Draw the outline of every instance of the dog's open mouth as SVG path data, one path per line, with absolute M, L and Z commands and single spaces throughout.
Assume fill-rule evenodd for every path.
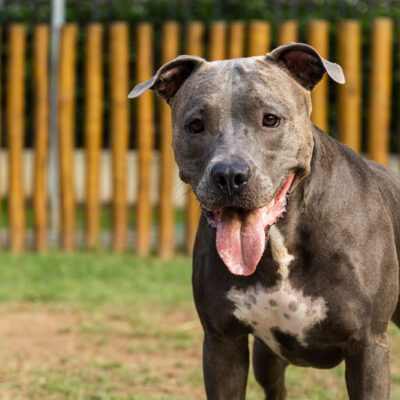
M 278 193 L 271 202 L 261 208 L 249 210 L 233 207 L 226 207 L 214 212 L 204 211 L 204 213 L 210 226 L 216 228 L 216 247 L 219 255 L 231 273 L 237 275 L 248 276 L 253 274 L 263 254 L 265 248 L 266 240 L 270 227 L 276 223 L 284 214 L 286 210 L 287 196 L 295 175 L 293 171 L 287 178 Z

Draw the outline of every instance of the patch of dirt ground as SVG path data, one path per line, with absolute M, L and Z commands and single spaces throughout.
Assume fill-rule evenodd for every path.
M 196 400 L 205 398 L 201 367 L 201 352 L 202 332 L 194 308 L 189 306 L 175 307 L 158 306 L 135 310 L 126 308 L 106 307 L 92 309 L 58 305 L 13 304 L 9 305 L 2 304 L 0 310 L 0 400 L 13 399 L 46 400 L 71 399 L 166 400 Z M 341 400 L 347 398 L 344 382 L 344 369 L 342 365 L 336 369 L 323 371 L 314 369 L 289 367 L 287 375 L 288 398 L 299 400 L 319 399 L 324 400 Z M 400 330 L 391 326 L 392 348 L 392 399 L 400 398 Z M 262 399 L 262 394 L 250 372 L 247 400 Z
M 201 381 L 201 330 L 193 309 L 154 313 L 149 320 L 149 312 L 133 316 L 131 310 L 105 308 L 100 311 L 81 310 L 68 307 L 51 307 L 22 304 L 7 307 L 3 305 L 0 310 L 0 399 L 30 398 L 136 398 L 180 398 L 200 399 L 204 397 Z

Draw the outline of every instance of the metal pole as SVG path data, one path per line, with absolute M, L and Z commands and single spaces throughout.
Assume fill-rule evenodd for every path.
M 0 56 L 1 56 L 3 48 L 4 27 L 4 23 L 5 19 L 4 16 L 5 12 L 5 8 L 3 8 L 4 4 L 4 0 L 0 0 L 0 27 L 1 25 L 0 32 Z M 4 212 L 3 199 L 0 191 L 0 220 L 3 221 L 5 213 Z M 4 119 L 3 118 L 2 111 L 3 100 L 1 83 L 0 85 L 0 120 Z M 0 231 L 0 245 L 4 247 L 5 237 L 5 230 Z M 2 150 L 3 142 L 3 138 L 4 132 L 0 123 L 0 151 Z M 0 65 L 0 80 L 3 76 L 3 67 L 4 66 Z M 0 153 L 0 164 L 2 163 L 4 155 Z
M 49 193 L 50 215 L 51 236 L 56 242 L 59 230 L 60 220 L 60 202 L 58 166 L 59 157 L 58 150 L 58 92 L 59 70 L 59 58 L 60 36 L 61 28 L 65 21 L 65 0 L 52 0 L 51 21 L 51 37 L 50 60 L 50 143 L 49 166 Z

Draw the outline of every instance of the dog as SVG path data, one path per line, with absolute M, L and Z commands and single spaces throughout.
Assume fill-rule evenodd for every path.
M 166 100 L 172 108 L 173 147 L 181 179 L 191 186 L 203 209 L 193 252 L 193 290 L 196 307 L 204 330 L 203 367 L 207 398 L 214 400 L 245 399 L 249 362 L 248 334 L 254 335 L 253 363 L 256 379 L 262 387 L 268 400 L 286 399 L 284 376 L 287 365 L 321 368 L 333 368 L 344 360 L 347 390 L 350 400 L 385 400 L 390 398 L 390 368 L 387 330 L 389 321 L 400 324 L 398 257 L 400 246 L 400 178 L 384 167 L 363 158 L 313 125 L 310 118 L 312 108 L 310 92 L 326 72 L 338 84 L 345 81 L 341 67 L 322 58 L 314 48 L 302 43 L 291 43 L 279 47 L 264 56 L 209 62 L 199 57 L 181 56 L 166 64 L 148 81 L 137 85 L 128 96 L 133 99 L 150 88 Z

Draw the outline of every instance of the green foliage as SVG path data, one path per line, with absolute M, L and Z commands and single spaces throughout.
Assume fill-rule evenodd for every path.
M 296 18 L 303 20 L 316 17 L 334 20 L 341 18 L 357 18 L 368 21 L 372 16 L 383 15 L 389 15 L 398 19 L 400 15 L 400 1 L 395 1 L 327 0 L 299 0 L 295 1 L 283 0 L 145 0 L 68 0 L 67 5 L 67 20 L 83 23 L 94 20 L 107 22 L 114 20 L 124 20 L 132 22 L 145 20 L 157 23 L 167 19 L 173 19 L 181 21 L 192 19 L 204 20 L 221 19 L 229 20 L 234 19 L 265 19 L 273 22 L 289 18 Z M 15 21 L 36 22 L 49 20 L 51 10 L 50 1 L 42 0 L 20 1 L 5 0 L 2 11 L 3 21 Z

